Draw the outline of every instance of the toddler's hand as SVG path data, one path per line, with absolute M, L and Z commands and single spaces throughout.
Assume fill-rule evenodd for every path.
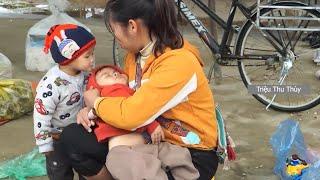
M 164 140 L 164 133 L 160 125 L 153 131 L 153 133 L 151 135 L 152 143 L 154 144 L 158 144 L 162 141 L 160 140 Z
M 77 124 L 81 124 L 88 132 L 92 132 L 92 131 L 91 127 L 95 125 L 94 121 L 90 120 L 88 117 L 88 112 L 91 110 L 87 107 L 85 107 L 79 111 L 77 115 Z
M 95 113 L 95 110 L 93 109 L 91 109 L 88 114 L 89 121 L 90 120 L 95 120 L 97 117 Z
M 42 153 L 46 156 L 50 156 L 50 153 L 51 155 L 53 151 L 48 151 L 50 152 L 44 152 Z

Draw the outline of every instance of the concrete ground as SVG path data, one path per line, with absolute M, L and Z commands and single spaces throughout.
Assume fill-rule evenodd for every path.
M 273 111 L 274 110 L 266 111 L 264 106 L 256 100 L 248 93 L 241 80 L 238 71 L 237 67 L 222 67 L 223 77 L 220 81 L 214 81 L 210 84 L 214 94 L 215 101 L 220 104 L 229 130 L 236 143 L 237 160 L 230 165 L 230 170 L 225 171 L 220 168 L 216 175 L 216 179 L 232 180 L 237 179 L 255 180 L 259 179 L 279 179 L 271 172 L 274 165 L 274 159 L 269 142 L 270 137 L 275 130 L 279 122 L 288 118 L 299 120 L 306 141 L 309 146 L 315 148 L 319 147 L 320 129 L 320 106 L 307 111 L 293 114 Z M 0 52 L 9 57 L 13 64 L 14 68 L 14 78 L 18 78 L 30 80 L 39 80 L 44 73 L 27 71 L 24 64 L 25 60 L 25 42 L 28 29 L 39 20 L 37 19 L 18 19 L 2 18 L 0 21 Z M 6 124 L 0 127 L 0 161 L 4 161 L 25 153 L 30 151 L 35 145 L 33 134 L 33 128 L 32 115 L 30 114 Z M 96 56 L 97 64 L 112 63 L 112 38 L 105 28 L 102 20 L 86 20 L 82 22 L 90 28 L 97 37 Z M 185 30 L 183 35 L 194 44 L 198 46 L 205 61 L 208 68 L 210 60 L 210 55 L 196 35 L 190 31 Z M 47 179 L 47 177 L 38 177 L 37 180 Z

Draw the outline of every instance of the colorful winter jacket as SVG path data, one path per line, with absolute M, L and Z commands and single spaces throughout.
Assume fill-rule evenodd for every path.
M 135 95 L 128 97 L 102 97 L 97 99 L 94 106 L 96 113 L 102 120 L 111 125 L 119 128 L 133 131 L 138 128 L 151 123 L 160 115 L 167 119 L 173 120 L 187 129 L 195 133 L 200 137 L 200 141 L 196 143 L 185 143 L 181 137 L 177 133 L 173 133 L 174 129 L 165 129 L 165 135 L 168 142 L 186 147 L 190 147 L 198 149 L 212 149 L 216 147 L 217 143 L 217 125 L 214 107 L 215 107 L 212 93 L 205 75 L 202 68 L 203 64 L 200 58 L 199 51 L 185 40 L 183 48 L 172 50 L 167 48 L 163 54 L 156 58 L 152 53 L 148 58 L 142 70 L 142 84 L 140 88 L 136 90 Z M 136 54 L 127 54 L 125 61 L 125 71 L 129 77 L 129 84 L 131 88 L 135 86 Z
M 79 75 L 75 76 L 71 76 L 67 74 L 60 70 L 58 64 L 49 70 L 39 83 L 36 90 L 36 94 L 34 106 L 34 112 L 33 116 L 34 120 L 34 132 L 36 143 L 39 147 L 39 152 L 48 152 L 54 150 L 53 145 L 53 140 L 51 134 L 53 134 L 61 132 L 63 128 L 72 123 L 76 123 L 76 116 L 79 111 L 83 108 L 83 96 L 85 77 L 84 73 L 80 73 Z

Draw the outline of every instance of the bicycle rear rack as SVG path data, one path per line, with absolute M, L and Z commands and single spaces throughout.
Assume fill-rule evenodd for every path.
M 316 10 L 320 11 L 320 4 L 318 4 L 317 0 L 313 0 L 316 2 L 312 3 L 311 4 L 311 0 L 308 0 L 308 2 L 302 2 L 309 5 L 307 6 L 288 6 L 278 5 L 274 2 L 278 2 L 280 1 L 271 0 L 267 0 L 263 2 L 260 1 L 262 0 L 257 0 L 257 17 L 256 24 L 260 29 L 271 30 L 277 30 L 298 31 L 320 31 L 320 27 L 291 27 L 281 26 L 281 24 L 275 24 L 269 23 L 268 23 L 267 27 L 266 25 L 262 26 L 261 20 L 265 20 L 269 22 L 273 21 L 273 22 L 277 21 L 278 22 L 285 22 L 297 20 L 303 20 L 312 22 L 319 21 L 320 23 L 320 18 L 316 17 L 307 16 L 291 15 L 278 16 L 271 14 L 261 15 L 261 10 L 265 8 L 273 9 L 290 10 Z M 286 2 L 291 2 L 287 0 L 286 0 Z M 297 2 L 301 2 L 301 0 L 300 1 Z

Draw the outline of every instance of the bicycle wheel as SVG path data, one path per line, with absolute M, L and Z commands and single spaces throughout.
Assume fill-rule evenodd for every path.
M 274 85 L 272 86 L 279 85 L 280 75 L 281 71 L 288 59 L 292 62 L 292 66 L 284 80 L 282 85 L 286 85 L 286 88 L 295 87 L 292 85 L 303 85 L 309 89 L 309 93 L 303 94 L 297 94 L 289 93 L 287 88 L 285 93 L 278 93 L 273 101 L 274 94 L 263 93 L 253 94 L 254 97 L 263 104 L 268 105 L 272 102 L 270 106 L 272 109 L 289 112 L 294 112 L 303 111 L 318 105 L 320 102 L 320 80 L 316 78 L 315 73 L 320 67 L 313 62 L 313 57 L 319 49 L 313 49 L 304 40 L 309 32 L 296 31 L 259 30 L 255 24 L 248 20 L 241 29 L 237 41 L 235 53 L 238 55 L 274 55 L 278 57 L 273 60 L 254 60 L 244 59 L 238 61 L 238 68 L 242 79 L 246 87 L 250 85 Z M 290 9 L 270 9 L 260 9 L 261 15 L 282 16 L 297 16 L 320 17 L 320 13 L 316 10 Z M 320 27 L 320 21 L 315 21 L 311 22 L 304 20 L 281 20 L 276 19 L 272 20 L 260 20 L 261 26 L 265 26 L 276 25 L 282 27 Z M 285 54 L 279 52 L 264 36 L 262 32 L 266 35 L 272 38 L 272 42 L 282 48 L 286 47 Z M 305 6 L 304 4 L 295 2 L 280 2 L 276 5 L 291 6 Z
M 122 68 L 124 67 L 124 60 L 126 53 L 120 46 L 117 42 L 115 38 L 113 40 L 113 47 L 112 51 L 113 55 L 113 61 L 114 65 L 115 65 Z

